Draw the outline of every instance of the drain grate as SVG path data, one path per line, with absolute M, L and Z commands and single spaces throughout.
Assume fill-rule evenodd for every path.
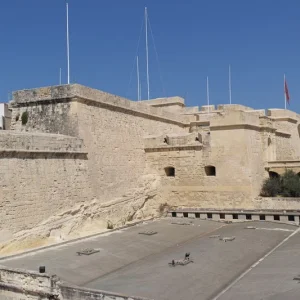
M 77 252 L 76 252 L 79 256 L 84 255 L 90 255 L 100 252 L 100 250 L 99 249 L 87 248 L 85 249 L 83 249 Z

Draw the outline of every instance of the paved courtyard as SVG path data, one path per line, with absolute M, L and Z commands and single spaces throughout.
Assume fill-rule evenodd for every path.
M 260 222 L 251 222 L 227 224 L 218 222 L 194 219 L 165 219 L 146 223 L 136 226 L 91 238 L 8 259 L 0 260 L 1 265 L 32 270 L 38 270 L 39 265 L 45 265 L 48 273 L 56 274 L 63 280 L 76 285 L 158 300 L 213 299 L 299 299 L 300 285 L 292 278 L 300 273 L 300 237 L 297 233 L 267 257 L 257 266 L 247 273 L 236 283 L 235 280 L 261 258 L 294 232 L 298 227 L 278 223 Z M 173 259 L 182 259 L 186 252 L 190 252 L 194 262 L 184 266 L 169 267 L 168 263 Z M 79 256 L 75 253 L 84 248 L 98 248 L 100 252 L 87 256 Z M 212 234 L 222 237 L 235 236 L 235 240 L 228 242 L 221 241 L 217 238 L 211 238 Z M 138 234 L 144 231 L 155 231 L 158 233 L 150 236 Z M 171 222 L 192 222 L 191 225 L 178 225 Z M 248 226 L 253 226 L 258 229 L 244 229 Z

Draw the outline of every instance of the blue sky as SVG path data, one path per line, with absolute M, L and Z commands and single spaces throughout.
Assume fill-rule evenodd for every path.
M 71 65 L 71 81 L 137 100 L 136 76 L 134 63 L 144 12 L 144 7 L 147 6 L 159 60 L 158 64 L 151 34 L 149 32 L 150 87 L 151 97 L 172 96 L 178 95 L 186 98 L 187 105 L 206 105 L 206 75 L 210 78 L 210 103 L 215 104 L 228 103 L 228 64 L 232 65 L 232 92 L 233 102 L 257 108 L 280 108 L 284 106 L 283 86 L 283 74 L 286 73 L 291 99 L 290 109 L 300 112 L 300 4 L 299 0 L 185 0 L 69 0 L 70 11 Z M 7 101 L 9 92 L 20 89 L 59 84 L 59 69 L 63 68 L 63 81 L 66 82 L 65 0 L 7 0 L 0 2 L 0 101 Z M 143 33 L 138 53 L 140 60 L 140 69 L 142 80 L 143 98 L 146 98 L 145 42 Z M 130 76 L 134 67 L 131 84 L 129 84 Z

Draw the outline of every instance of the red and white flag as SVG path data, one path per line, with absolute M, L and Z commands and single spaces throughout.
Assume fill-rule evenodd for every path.
M 285 101 L 289 104 L 290 97 L 287 83 L 285 76 L 284 79 L 284 87 Z

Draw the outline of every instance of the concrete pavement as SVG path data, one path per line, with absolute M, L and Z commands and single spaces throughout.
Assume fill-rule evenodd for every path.
M 47 272 L 55 274 L 67 282 L 81 286 L 160 300 L 169 299 L 175 300 L 192 299 L 211 299 L 254 263 L 292 233 L 297 228 L 291 225 L 263 222 L 252 222 L 228 224 L 204 220 L 174 219 L 165 219 L 148 223 L 92 238 L 40 251 L 10 259 L 0 261 L 2 265 L 33 270 L 38 270 L 39 265 L 46 265 Z M 185 266 L 169 267 L 167 263 L 174 259 L 181 259 L 186 252 L 190 252 L 194 262 Z M 88 256 L 77 256 L 76 252 L 83 248 L 99 248 L 101 252 Z M 222 237 L 236 236 L 235 240 L 231 242 L 224 242 L 216 238 L 210 238 L 211 235 L 218 235 Z M 193 221 L 193 225 L 171 225 L 174 220 L 181 222 Z M 142 231 L 158 231 L 155 235 L 149 236 L 138 234 Z M 261 228 L 254 230 L 244 228 L 249 225 Z M 240 299 L 227 297 L 226 299 Z

